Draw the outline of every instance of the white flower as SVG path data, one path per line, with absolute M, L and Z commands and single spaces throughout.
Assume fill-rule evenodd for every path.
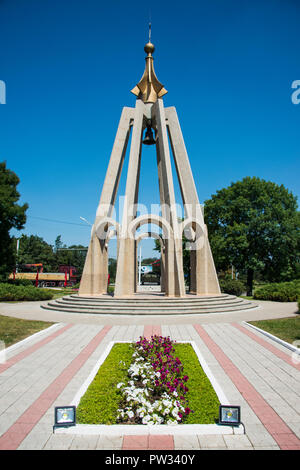
M 144 424 L 149 424 L 150 419 L 151 421 L 151 416 L 147 415 L 143 417 L 142 422 Z
M 172 405 L 172 402 L 169 400 L 163 400 L 162 402 L 164 406 L 168 407 Z
M 166 424 L 169 425 L 177 425 L 178 424 L 177 421 L 169 419 Z
M 161 376 L 160 372 L 155 372 L 151 363 L 147 362 L 147 359 L 140 355 L 139 349 L 143 353 L 143 348 L 142 346 L 132 354 L 133 362 L 128 369 L 128 374 L 131 379 L 128 383 L 127 386 L 122 382 L 117 385 L 117 389 L 123 386 L 122 390 L 123 396 L 127 403 L 125 410 L 118 410 L 118 419 L 134 418 L 134 415 L 141 420 L 143 424 L 155 425 L 160 424 L 168 424 L 175 425 L 182 420 L 178 416 L 179 411 L 184 411 L 184 408 L 176 403 L 176 398 L 179 394 L 175 391 L 171 394 L 164 392 L 160 398 L 152 403 L 148 400 L 155 388 L 155 380 Z M 137 387 L 137 382 L 141 383 L 141 387 Z M 171 415 L 174 419 L 170 418 Z

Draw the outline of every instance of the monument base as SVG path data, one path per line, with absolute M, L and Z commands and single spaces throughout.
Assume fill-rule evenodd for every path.
M 127 315 L 152 315 L 150 316 L 179 315 L 210 314 L 234 312 L 258 307 L 254 303 L 235 296 L 226 294 L 212 295 L 196 295 L 187 293 L 184 297 L 166 297 L 162 292 L 139 292 L 131 296 L 118 298 L 108 294 L 104 294 L 99 296 L 84 296 L 72 295 L 51 301 L 41 307 L 45 309 L 66 312 L 102 315 L 108 316 Z

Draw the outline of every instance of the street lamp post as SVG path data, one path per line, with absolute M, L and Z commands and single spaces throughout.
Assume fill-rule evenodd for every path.
M 16 253 L 16 273 L 18 273 L 18 260 L 19 244 L 19 239 L 20 241 L 19 237 L 17 240 Z
M 140 245 L 139 256 L 139 265 L 138 272 L 139 270 L 138 281 L 140 287 L 141 284 L 141 257 L 142 259 L 141 251 L 141 247 Z
M 88 225 L 92 226 L 92 224 L 84 218 L 80 216 L 80 219 L 87 223 Z

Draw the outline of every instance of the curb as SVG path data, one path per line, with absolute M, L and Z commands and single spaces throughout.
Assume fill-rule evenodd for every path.
M 245 321 L 242 321 L 242 323 L 252 328 L 276 342 L 285 347 L 293 352 L 300 354 L 300 348 L 298 348 L 289 343 L 288 343 L 281 339 L 264 330 L 261 329 Z

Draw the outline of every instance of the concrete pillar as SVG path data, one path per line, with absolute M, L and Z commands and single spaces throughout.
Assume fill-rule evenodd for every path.
M 123 211 L 122 226 L 121 235 L 119 243 L 119 252 L 116 277 L 115 290 L 115 297 L 120 297 L 133 295 L 135 290 L 135 242 L 134 238 L 135 234 L 128 234 L 128 227 L 131 221 L 136 215 L 133 210 L 134 205 L 137 201 L 141 152 L 144 110 L 145 106 L 142 100 L 137 99 L 135 109 L 130 151 L 126 185 L 125 200 Z
M 181 297 L 185 295 L 185 290 L 182 255 L 182 240 L 179 233 L 179 227 L 176 209 L 176 204 L 173 180 L 170 155 L 164 108 L 162 99 L 159 98 L 153 106 L 152 111 L 152 115 L 157 127 L 157 140 L 158 144 L 161 169 L 161 187 L 163 192 L 165 204 L 170 208 L 168 221 L 173 229 L 174 235 L 174 240 L 169 240 L 166 244 L 165 258 L 166 270 L 166 295 L 171 296 L 177 296 Z

